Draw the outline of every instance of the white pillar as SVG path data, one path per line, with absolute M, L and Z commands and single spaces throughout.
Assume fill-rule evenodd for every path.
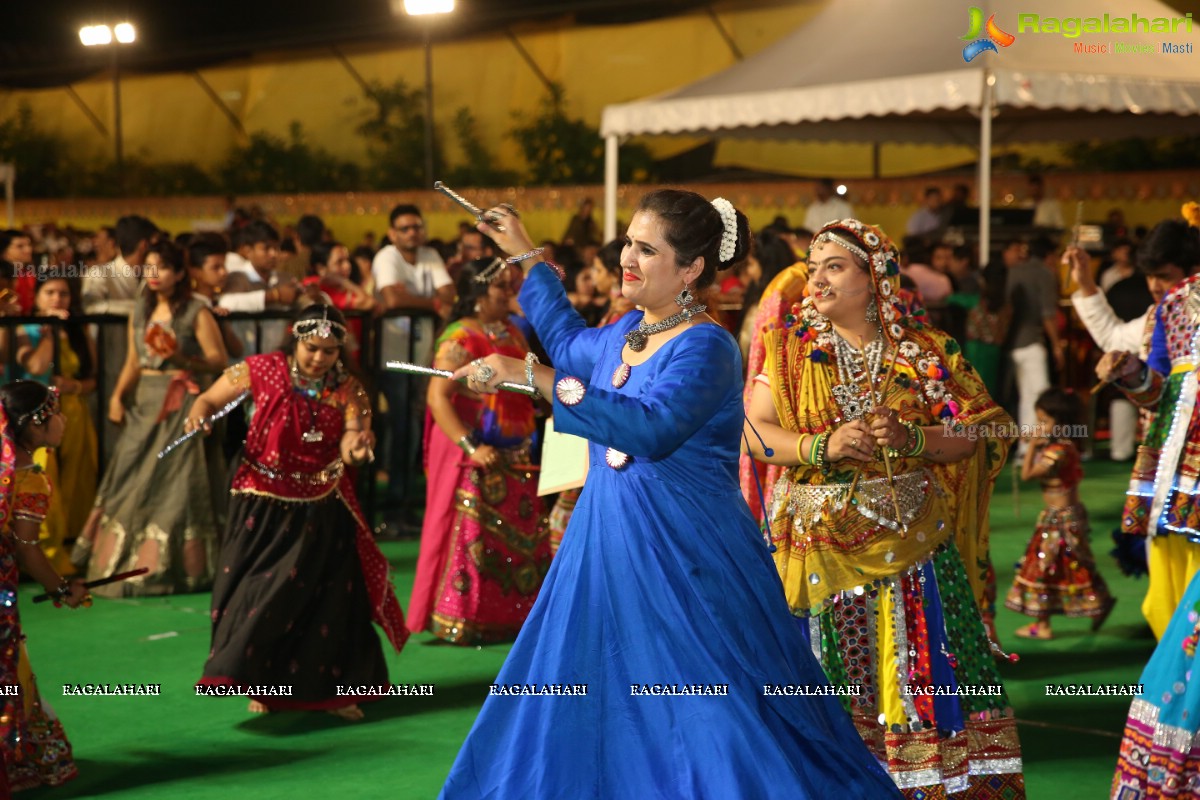
M 617 197 L 619 153 L 619 142 L 617 134 L 609 134 L 605 139 L 604 234 L 604 242 L 606 243 L 616 238 L 617 232 Z
M 979 163 L 979 265 L 981 269 L 990 258 L 991 163 L 993 98 L 994 76 L 990 70 L 984 70 L 983 75 L 983 93 L 980 112 L 980 140 Z

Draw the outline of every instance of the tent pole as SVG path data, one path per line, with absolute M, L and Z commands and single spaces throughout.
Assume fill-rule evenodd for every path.
M 610 134 L 605 138 L 604 207 L 604 242 L 615 240 L 617 233 L 617 196 L 619 152 L 619 142 L 617 134 Z
M 991 186 L 991 167 L 993 94 L 994 77 L 991 70 L 984 70 L 980 123 L 979 182 L 979 261 L 980 269 L 990 260 L 990 234 Z
M 4 185 L 7 226 L 11 230 L 14 226 L 14 203 L 15 163 L 5 163 L 0 165 L 0 174 L 3 177 Z

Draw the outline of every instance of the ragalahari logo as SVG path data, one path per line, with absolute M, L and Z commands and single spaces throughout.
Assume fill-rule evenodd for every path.
M 963 49 L 964 60 L 969 63 L 976 57 L 985 51 L 999 52 L 996 46 L 1009 47 L 1015 40 L 1015 36 L 1001 30 L 996 23 L 994 14 L 989 16 L 985 26 L 983 22 L 984 17 L 983 12 L 979 7 L 970 7 L 969 12 L 969 31 L 959 40 L 970 41 Z M 980 38 L 981 33 L 986 30 L 986 37 Z

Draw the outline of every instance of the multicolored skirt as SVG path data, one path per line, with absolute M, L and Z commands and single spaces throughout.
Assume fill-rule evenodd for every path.
M 1071 505 L 1060 508 L 1045 508 L 1039 516 L 1035 531 L 1017 568 L 1014 582 L 1007 595 L 1005 607 L 1022 614 L 1039 618 L 1060 614 L 1070 617 L 1099 617 L 1106 613 L 1113 601 L 1105 582 L 1098 572 L 1088 539 L 1089 526 L 1086 509 L 1081 505 Z
M 474 644 L 515 639 L 533 605 L 551 562 L 547 521 L 540 498 L 536 494 L 536 476 L 514 465 L 491 469 L 464 468 L 456 491 L 452 528 L 430 618 L 430 631 L 440 638 L 453 643 Z
M 1173 373 L 1166 378 L 1159 404 L 1160 413 L 1156 414 L 1146 430 L 1142 442 L 1137 449 L 1122 516 L 1121 533 L 1134 536 L 1145 536 L 1149 534 L 1151 510 L 1154 500 L 1155 481 L 1162 451 L 1166 444 L 1177 414 L 1180 413 L 1179 403 L 1184 377 L 1182 373 Z
M 582 489 L 578 488 L 566 490 L 559 494 L 554 506 L 551 510 L 548 517 L 550 550 L 552 555 L 556 554 L 560 545 L 572 514 L 577 503 Z
M 1199 575 L 1192 579 L 1166 630 L 1141 677 L 1142 695 L 1132 702 L 1121 745 L 1111 795 L 1116 800 L 1141 800 L 1151 798 L 1200 798 L 1200 672 L 1195 672 L 1197 642 L 1200 638 L 1200 579 Z
M 867 745 L 887 767 L 899 789 L 909 798 L 1025 798 L 1023 771 L 1016 723 L 957 547 L 950 540 L 919 564 L 871 587 L 840 593 L 828 609 L 808 619 L 808 638 L 832 685 L 848 689 L 841 699 Z

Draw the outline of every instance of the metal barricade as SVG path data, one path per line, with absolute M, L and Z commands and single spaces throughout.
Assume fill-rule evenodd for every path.
M 17 362 L 17 330 L 24 325 L 49 325 L 54 329 L 52 375 L 60 374 L 59 331 L 64 324 L 80 324 L 85 326 L 94 341 L 98 342 L 93 372 L 97 385 L 89 401 L 97 436 L 99 474 L 103 475 L 107 464 L 106 451 L 109 438 L 113 435 L 107 417 L 108 401 L 115 386 L 109 361 L 120 352 L 98 344 L 119 331 L 123 342 L 128 323 L 127 317 L 113 314 L 73 315 L 68 321 L 46 316 L 20 316 L 0 317 L 0 330 L 5 333 L 5 382 L 10 381 L 20 368 Z M 396 310 L 380 314 L 351 310 L 342 312 L 350 320 L 361 320 L 361 339 L 358 343 L 358 363 L 353 366 L 371 398 L 374 430 L 380 441 L 389 434 L 382 412 L 383 398 L 379 379 L 382 374 L 384 325 L 392 320 L 407 320 L 410 333 L 406 347 L 390 355 L 409 361 L 419 360 L 423 349 L 432 352 L 432 339 L 440 322 L 436 315 L 429 311 Z M 409 388 L 408 394 L 416 425 L 407 424 L 390 433 L 393 437 L 392 445 L 405 453 L 419 453 L 419 424 L 423 422 L 424 382 L 412 376 L 401 376 Z M 257 312 L 236 312 L 218 317 L 221 322 L 253 324 L 253 343 L 263 344 L 264 325 L 277 324 L 284 327 L 295 317 L 295 311 L 287 309 Z M 381 465 L 377 463 L 359 471 L 357 488 L 367 522 L 373 525 L 378 495 L 375 476 Z M 425 498 L 414 495 L 422 473 L 419 460 L 404 475 L 388 474 L 389 482 L 401 481 L 401 495 L 407 500 L 422 506 Z M 243 353 L 243 357 L 259 353 L 256 347 L 254 351 Z

